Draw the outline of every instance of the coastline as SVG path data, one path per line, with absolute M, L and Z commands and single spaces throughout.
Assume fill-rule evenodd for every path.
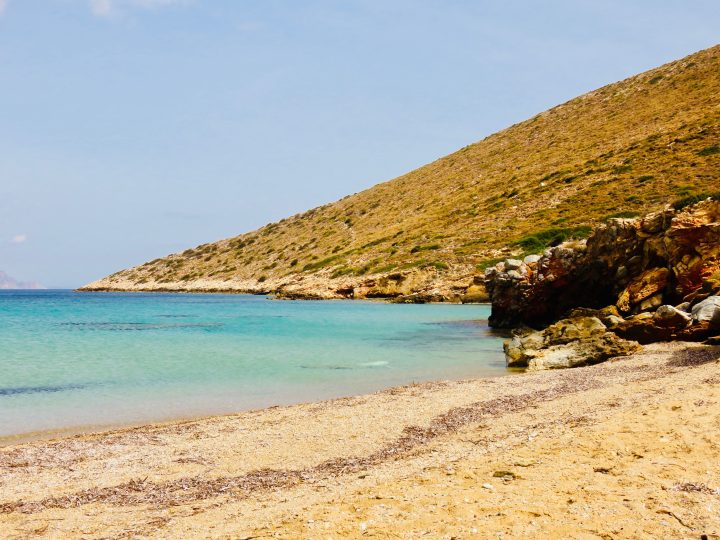
M 427 383 L 393 388 L 367 395 L 244 412 L 240 414 L 148 425 L 0 447 L 0 527 L 9 537 L 116 538 L 132 536 L 218 538 L 383 537 L 390 525 L 400 538 L 429 534 L 481 538 L 501 535 L 554 538 L 655 536 L 668 538 L 720 534 L 720 475 L 710 466 L 720 458 L 720 447 L 711 435 L 720 423 L 720 347 L 675 342 L 650 345 L 638 354 L 589 367 L 497 378 Z

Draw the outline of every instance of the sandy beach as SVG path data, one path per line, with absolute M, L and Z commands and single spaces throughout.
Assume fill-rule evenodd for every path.
M 497 378 L 412 385 L 364 396 L 180 422 L 145 426 L 0 447 L 0 529 L 3 538 L 422 538 L 681 538 L 720 537 L 720 442 L 720 347 L 672 343 L 647 346 L 640 354 L 591 367 Z

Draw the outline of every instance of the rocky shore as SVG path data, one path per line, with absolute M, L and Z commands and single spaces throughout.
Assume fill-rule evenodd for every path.
M 597 227 L 587 241 L 571 241 L 546 250 L 542 255 L 530 255 L 522 259 L 509 259 L 485 270 L 486 286 L 492 302 L 491 327 L 515 328 L 515 335 L 505 346 L 508 366 L 547 369 L 591 364 L 635 351 L 640 344 L 678 340 L 714 342 L 720 334 L 720 201 L 709 199 L 681 209 L 670 208 L 635 219 L 611 219 L 607 224 Z
M 490 299 L 486 292 L 484 276 L 474 275 L 470 268 L 465 268 L 441 272 L 436 269 L 421 269 L 414 268 L 394 272 L 361 276 L 332 277 L 330 273 L 322 271 L 305 275 L 298 274 L 280 278 L 269 278 L 260 282 L 254 279 L 246 280 L 229 279 L 225 280 L 206 278 L 182 281 L 165 280 L 161 281 L 141 282 L 115 275 L 94 282 L 77 289 L 82 292 L 178 292 L 201 293 L 236 293 L 270 295 L 278 299 L 293 300 L 370 299 L 380 299 L 400 303 L 452 302 L 475 303 L 486 302 Z

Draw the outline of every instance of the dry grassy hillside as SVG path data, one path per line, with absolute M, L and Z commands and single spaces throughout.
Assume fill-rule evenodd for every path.
M 588 227 L 611 216 L 634 216 L 683 198 L 720 192 L 720 45 L 677 61 L 585 94 L 398 178 L 237 237 L 203 245 L 122 271 L 89 285 L 85 289 L 288 291 L 311 296 L 390 296 L 449 284 L 456 292 L 469 285 L 473 274 L 504 254 L 536 251 L 561 237 L 587 235 Z

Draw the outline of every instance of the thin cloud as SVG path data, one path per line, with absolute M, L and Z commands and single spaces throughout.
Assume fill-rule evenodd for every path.
M 112 14 L 113 6 L 111 0 L 90 0 L 90 7 L 92 14 L 101 17 L 106 17 Z
M 16 244 L 21 244 L 26 242 L 28 238 L 26 234 L 20 234 L 13 236 L 11 239 L 11 243 Z
M 130 8 L 154 9 L 156 8 L 169 7 L 175 5 L 188 4 L 191 0 L 89 0 L 90 9 L 93 15 L 100 17 L 109 17 L 120 13 Z M 0 2 L 4 2 L 8 0 L 0 0 Z
M 0 0 L 0 15 L 2 15 L 5 11 L 7 7 L 7 4 L 8 0 Z

